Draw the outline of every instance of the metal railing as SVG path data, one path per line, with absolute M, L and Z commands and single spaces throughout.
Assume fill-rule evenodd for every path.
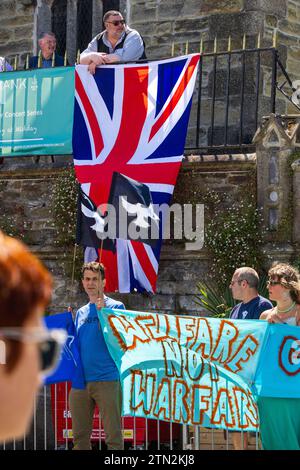
M 300 87 L 300 80 L 293 82 L 280 60 L 275 37 L 272 47 L 260 47 L 260 40 L 258 36 L 256 48 L 246 48 L 246 40 L 244 36 L 242 49 L 231 50 L 231 41 L 229 37 L 227 51 L 218 52 L 216 39 L 213 52 L 203 52 L 202 42 L 200 46 L 200 57 L 199 71 L 192 106 L 185 151 L 187 153 L 208 154 L 252 152 L 256 150 L 252 140 L 263 117 L 271 113 L 284 114 L 287 100 L 294 105 L 299 113 L 299 100 L 295 99 L 295 93 Z M 16 57 L 13 61 L 13 67 L 16 71 L 18 62 Z M 185 53 L 189 53 L 189 44 L 186 42 Z M 41 55 L 39 55 L 38 67 L 41 67 Z M 175 56 L 174 44 L 170 55 Z M 67 66 L 67 53 L 65 53 L 64 62 Z M 78 63 L 80 53 L 79 49 L 76 57 Z M 29 63 L 27 57 L 25 65 Z
M 170 424 L 162 421 L 132 416 L 122 418 L 122 425 L 125 449 L 130 450 L 202 450 L 232 450 L 232 433 L 227 430 L 210 429 L 199 426 L 190 426 L 174 423 Z M 67 450 L 72 448 L 72 425 L 71 414 L 68 401 L 68 396 L 70 385 L 66 382 L 49 386 L 43 386 L 38 399 L 34 399 L 34 411 L 32 424 L 29 433 L 20 440 L 15 439 L 10 442 L 0 443 L 0 450 Z M 99 413 L 96 408 L 93 423 L 93 431 L 91 439 L 93 449 L 105 450 L 106 446 L 104 441 L 105 435 Z M 248 450 L 260 450 L 259 433 L 251 433 L 248 437 Z M 240 432 L 242 444 L 245 432 Z

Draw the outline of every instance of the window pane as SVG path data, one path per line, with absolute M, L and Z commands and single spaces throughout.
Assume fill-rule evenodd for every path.
M 93 0 L 79 0 L 77 6 L 77 50 L 83 51 L 91 40 L 92 38 L 92 22 Z
M 62 56 L 64 56 L 66 48 L 66 29 L 67 7 L 67 0 L 55 0 L 53 3 L 51 10 L 52 10 L 52 31 L 56 34 L 57 44 L 56 53 Z
M 119 11 L 120 5 L 120 4 L 119 0 L 103 0 L 103 14 L 110 10 L 115 10 Z

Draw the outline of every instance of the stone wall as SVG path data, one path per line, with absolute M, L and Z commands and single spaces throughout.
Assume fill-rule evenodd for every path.
M 34 15 L 36 0 L 1 0 L 0 5 L 0 56 L 4 56 L 12 60 L 17 56 L 19 65 L 23 62 L 27 54 L 32 52 L 34 29 Z
M 59 166 L 68 163 L 61 157 L 56 157 L 56 169 L 48 158 L 42 157 L 39 164 L 29 157 L 26 169 L 24 159 L 5 159 L 4 164 L 0 166 L 0 191 L 5 195 L 0 204 L 0 216 L 2 220 L 8 214 L 12 214 L 16 225 L 20 227 L 24 219 L 25 223 L 23 231 L 24 239 L 35 253 L 42 259 L 53 274 L 55 281 L 53 301 L 50 307 L 50 313 L 63 311 L 70 303 L 76 308 L 87 300 L 78 282 L 72 288 L 70 278 L 65 275 L 63 266 L 64 252 L 61 248 L 57 248 L 54 237 L 53 221 L 49 212 L 50 208 L 49 195 L 53 182 L 60 170 Z M 154 310 L 167 313 L 203 314 L 194 301 L 198 280 L 206 278 L 210 267 L 209 255 L 205 247 L 199 251 L 186 251 L 184 243 L 180 241 L 164 243 L 161 257 L 157 287 L 157 294 L 151 297 L 138 294 L 112 294 L 117 298 L 122 299 L 128 308 L 136 310 Z M 202 203 L 201 194 L 212 189 L 217 192 L 229 194 L 229 203 L 237 198 L 239 194 L 246 191 L 255 168 L 255 156 L 222 157 L 207 157 L 198 162 L 188 162 L 184 163 L 179 176 L 178 188 L 186 188 L 183 193 L 180 189 L 175 192 L 173 202 L 184 203 L 189 201 L 189 197 L 194 188 L 201 189 L 199 199 L 192 202 Z

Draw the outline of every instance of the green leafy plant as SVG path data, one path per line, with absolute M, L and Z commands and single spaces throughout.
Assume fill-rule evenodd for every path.
M 69 166 L 62 171 L 54 181 L 50 196 L 50 214 L 53 220 L 53 226 L 55 230 L 54 243 L 58 246 L 64 248 L 63 258 L 65 274 L 72 278 L 74 270 L 75 279 L 80 279 L 80 271 L 83 261 L 83 254 L 81 249 L 77 248 L 76 252 L 75 265 L 73 260 L 75 243 L 76 227 L 77 203 L 78 185 L 73 166 Z
M 53 184 L 50 196 L 50 214 L 53 220 L 53 226 L 55 229 L 55 245 L 66 247 L 73 247 L 75 242 L 76 224 L 77 202 L 78 187 L 73 167 L 71 166 L 63 170 L 53 182 Z
M 195 295 L 194 302 L 204 308 L 209 312 L 215 317 L 220 318 L 228 317 L 232 309 L 236 303 L 232 296 L 230 289 L 226 288 L 223 290 L 204 281 L 197 283 L 198 293 Z
M 262 257 L 261 248 L 263 240 L 263 234 L 261 228 L 262 219 L 259 211 L 256 206 L 256 198 L 252 195 L 245 195 L 242 199 L 235 201 L 228 207 L 216 208 L 213 216 L 207 224 L 206 233 L 206 245 L 212 255 L 212 263 L 210 276 L 213 282 L 223 291 L 229 283 L 233 272 L 237 267 L 248 266 L 254 268 L 262 264 Z
M 17 238 L 24 241 L 25 242 L 27 241 L 26 232 L 26 222 L 23 220 L 16 220 L 16 216 L 6 215 L 8 214 L 3 214 L 1 215 L 0 224 L 0 228 L 6 235 Z

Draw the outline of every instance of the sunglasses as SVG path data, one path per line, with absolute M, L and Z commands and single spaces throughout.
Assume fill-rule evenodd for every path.
M 267 284 L 267 287 L 276 285 L 281 285 L 281 282 L 280 281 L 268 280 L 266 284 Z
M 105 23 L 114 24 L 112 25 L 117 26 L 121 24 L 123 25 L 125 24 L 125 20 L 117 20 L 113 21 L 108 21 Z
M 62 350 L 67 338 L 67 334 L 65 330 L 61 329 L 54 329 L 48 330 L 41 328 L 35 328 L 26 330 L 22 328 L 14 327 L 10 328 L 0 328 L 0 337 L 25 343 L 37 343 L 39 353 L 40 371 L 47 376 L 56 366 L 60 358 Z

